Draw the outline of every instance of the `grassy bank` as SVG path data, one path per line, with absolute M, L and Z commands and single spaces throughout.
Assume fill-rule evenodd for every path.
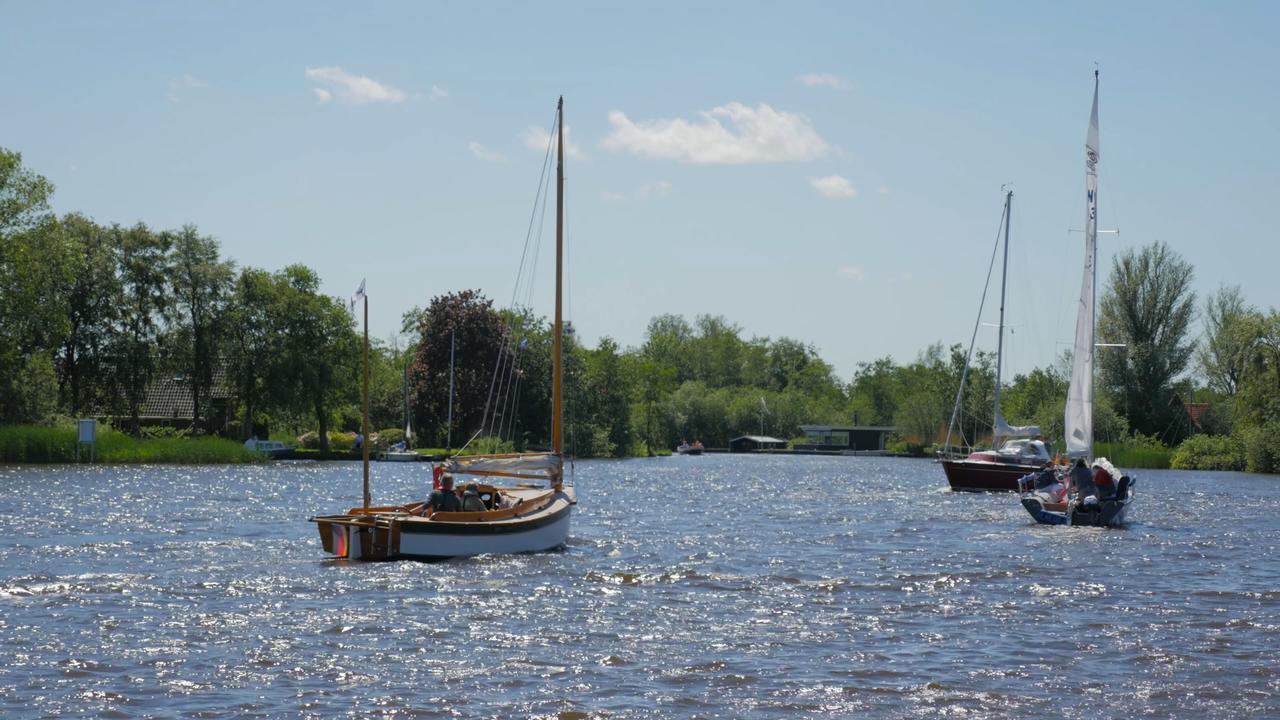
M 262 462 L 264 457 L 231 440 L 211 437 L 138 439 L 110 429 L 100 429 L 95 456 L 97 462 L 112 463 L 172 463 L 209 464 Z M 0 426 L 0 463 L 67 463 L 76 461 L 76 429 L 60 427 L 18 426 Z
M 1137 468 L 1148 469 L 1169 469 L 1174 450 L 1170 448 L 1144 443 L 1095 443 L 1094 453 L 1095 457 L 1106 457 L 1117 467 L 1127 469 Z

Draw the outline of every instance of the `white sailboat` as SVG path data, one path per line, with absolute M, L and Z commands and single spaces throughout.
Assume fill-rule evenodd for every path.
M 1099 161 L 1098 74 L 1095 70 L 1095 89 L 1086 144 L 1086 198 L 1085 259 L 1072 360 L 1072 368 L 1064 414 L 1067 456 L 1074 464 L 1068 469 L 1049 469 L 1023 478 L 1020 482 L 1024 490 L 1022 504 L 1036 521 L 1042 524 L 1062 524 L 1108 526 L 1122 524 L 1134 496 L 1134 479 L 1123 474 L 1104 458 L 1093 458 L 1093 430 L 1097 219 L 1097 166 Z
M 370 508 L 366 491 L 365 507 L 349 509 L 346 514 L 314 517 L 324 550 L 338 557 L 363 560 L 424 559 L 544 551 L 559 548 L 567 541 L 576 494 L 573 486 L 564 484 L 562 343 L 565 326 L 562 315 L 564 155 L 563 97 L 557 107 L 556 289 L 552 355 L 552 440 L 550 452 L 450 457 L 443 469 L 448 473 L 477 477 L 480 481 L 467 484 L 475 489 L 484 509 L 461 511 L 433 511 L 427 502 Z

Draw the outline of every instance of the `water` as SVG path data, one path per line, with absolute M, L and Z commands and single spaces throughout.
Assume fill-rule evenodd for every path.
M 946 493 L 941 470 L 930 462 L 871 458 L 713 456 L 577 463 L 580 502 L 568 548 L 558 553 L 421 563 L 362 564 L 324 559 L 310 516 L 359 503 L 359 465 L 307 463 L 246 467 L 0 467 L 0 658 L 0 716 L 123 717 L 853 717 L 1280 717 L 1280 478 L 1239 474 L 1143 472 L 1127 530 L 1034 526 L 1013 496 Z M 375 464 L 375 502 L 424 495 L 426 465 Z

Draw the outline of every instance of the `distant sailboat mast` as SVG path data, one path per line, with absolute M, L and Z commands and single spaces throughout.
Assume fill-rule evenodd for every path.
M 1095 89 L 1086 143 L 1086 200 L 1085 259 L 1070 382 L 1064 420 L 1068 456 L 1074 458 L 1091 458 L 1093 453 L 1094 356 L 1095 350 L 1094 338 L 1096 314 L 1097 172 L 1099 157 L 1098 88 L 1099 84 L 1098 71 L 1095 69 Z

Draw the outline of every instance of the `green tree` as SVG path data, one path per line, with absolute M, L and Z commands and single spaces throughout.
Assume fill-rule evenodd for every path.
M 1251 344 L 1254 339 L 1250 329 L 1256 327 L 1257 311 L 1246 303 L 1238 285 L 1230 286 L 1223 285 L 1206 300 L 1203 317 L 1205 329 L 1204 341 L 1198 350 L 1196 357 L 1200 369 L 1211 389 L 1233 398 L 1238 390 Z
M 1125 343 L 1125 348 L 1099 352 L 1097 356 L 1105 388 L 1120 402 L 1132 430 L 1160 439 L 1167 444 L 1178 444 L 1186 434 L 1185 412 L 1173 402 L 1173 383 L 1189 364 L 1195 346 L 1186 338 L 1194 313 L 1195 294 L 1191 287 L 1193 268 L 1163 243 L 1155 243 L 1137 251 L 1129 250 L 1116 257 L 1100 307 L 1097 336 L 1104 342 Z
M 123 413 L 127 432 L 137 435 L 140 431 L 140 410 L 157 366 L 159 341 L 166 317 L 173 307 L 169 273 L 168 254 L 174 238 L 170 233 L 151 231 L 145 224 L 140 223 L 130 228 L 113 227 L 118 254 L 120 280 L 123 288 L 120 310 L 120 325 L 113 341 L 116 378 L 116 385 L 122 391 Z
M 110 399 L 102 382 L 113 369 L 109 352 L 123 302 L 123 285 L 118 272 L 118 233 L 79 214 L 70 214 L 61 219 L 60 228 L 68 243 L 68 259 L 72 267 L 69 285 L 66 289 L 67 332 L 58 352 L 57 363 L 59 390 L 62 406 L 75 417 L 86 410 L 105 406 Z
M 309 409 L 317 422 L 321 451 L 329 451 L 328 434 L 332 411 L 345 402 L 352 402 L 358 394 L 358 370 L 361 360 L 361 341 L 357 336 L 353 319 L 344 302 L 318 293 L 319 279 L 313 271 L 303 265 L 291 265 L 278 273 L 276 281 L 281 291 L 277 293 L 276 323 L 283 338 L 280 355 L 280 370 L 288 379 L 299 406 Z
M 177 321 L 176 325 L 181 338 L 181 363 L 191 391 L 194 426 L 205 426 L 203 411 L 213 383 L 214 368 L 218 358 L 234 275 L 233 262 L 220 260 L 219 245 L 213 237 L 201 236 L 194 225 L 186 225 L 174 236 L 168 264 L 172 268 L 171 281 Z
M 257 268 L 244 268 L 237 277 L 227 313 L 230 371 L 235 383 L 237 396 L 242 410 L 241 439 L 246 439 L 254 434 L 254 423 L 259 414 L 286 399 L 278 397 L 277 382 L 284 385 L 284 379 L 275 369 L 280 357 L 276 349 L 278 335 L 274 317 L 279 291 L 270 273 Z

